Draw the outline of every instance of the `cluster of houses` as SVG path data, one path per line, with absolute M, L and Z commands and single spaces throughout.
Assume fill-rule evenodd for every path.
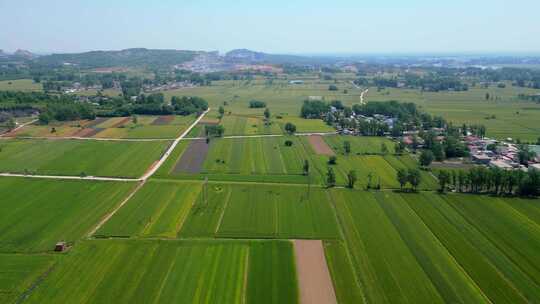
M 466 136 L 464 139 L 470 151 L 471 155 L 472 161 L 477 164 L 500 168 L 505 170 L 520 169 L 525 171 L 531 168 L 540 170 L 540 154 L 537 153 L 535 159 L 529 162 L 528 168 L 520 164 L 518 154 L 520 149 L 519 149 L 518 145 L 510 142 L 496 140 L 488 138 L 481 138 L 474 136 Z M 533 151 L 538 147 L 532 146 Z

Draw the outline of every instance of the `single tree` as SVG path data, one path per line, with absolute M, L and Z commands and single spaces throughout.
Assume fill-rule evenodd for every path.
M 347 175 L 348 185 L 349 188 L 353 189 L 355 184 L 357 180 L 357 175 L 355 170 L 350 170 Z
M 334 187 L 336 183 L 336 179 L 335 174 L 332 168 L 330 167 L 328 167 L 327 174 L 326 182 L 328 187 Z
M 447 185 L 450 181 L 450 176 L 449 172 L 445 170 L 441 170 L 440 172 L 439 170 L 438 179 L 440 188 L 439 189 L 440 192 L 443 193 L 446 191 L 446 187 Z
M 420 163 L 421 166 L 425 167 L 429 167 L 432 162 L 434 158 L 433 152 L 432 152 L 429 150 L 423 150 L 421 154 L 419 159 Z
M 397 171 L 397 180 L 400 185 L 400 189 L 403 190 L 403 188 L 406 184 L 408 181 L 408 175 L 406 170 L 402 168 L 399 168 Z
M 269 108 L 266 108 L 264 112 L 264 116 L 267 121 L 269 120 L 271 116 L 271 112 L 270 112 Z
M 303 174 L 306 176 L 310 174 L 309 173 L 310 167 L 309 162 L 308 160 L 304 160 L 303 170 Z
M 408 172 L 408 180 L 412 187 L 415 192 L 421 181 L 421 175 L 419 170 L 417 169 L 409 169 Z
M 286 132 L 290 134 L 294 134 L 296 131 L 296 126 L 293 124 L 289 122 L 287 122 L 284 127 Z
M 405 143 L 404 145 L 403 141 L 399 141 L 395 146 L 395 154 L 399 155 L 403 153 L 405 150 Z
M 223 106 L 220 106 L 218 110 L 219 113 L 219 117 L 222 118 L 223 118 L 224 114 L 225 114 L 225 110 Z
M 343 146 L 345 153 L 345 154 L 349 154 L 351 151 L 351 145 L 349 141 L 345 141 L 343 142 Z
M 388 148 L 386 144 L 384 143 L 382 143 L 381 146 L 381 152 L 384 156 L 385 155 L 388 153 Z
M 137 115 L 133 115 L 132 118 L 132 122 L 133 124 L 137 124 L 138 123 L 138 119 Z
M 333 155 L 329 157 L 328 164 L 332 165 L 336 165 L 337 163 L 337 157 L 334 155 Z
M 10 131 L 16 128 L 16 123 L 13 117 L 9 117 L 6 121 L 5 124 L 6 128 Z

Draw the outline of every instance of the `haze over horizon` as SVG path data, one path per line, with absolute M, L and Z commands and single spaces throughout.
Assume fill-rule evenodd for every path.
M 180 4 L 170 0 L 153 3 L 138 0 L 110 2 L 99 0 L 89 3 L 81 1 L 53 0 L 46 2 L 31 0 L 23 0 L 15 2 L 0 1 L 0 11 L 6 12 L 0 21 L 0 49 L 11 52 L 17 49 L 26 49 L 37 53 L 80 52 L 95 50 L 115 50 L 139 47 L 157 49 L 216 50 L 223 52 L 240 47 L 269 53 L 304 54 L 446 53 L 540 53 L 540 40 L 531 38 L 540 35 L 540 28 L 536 25 L 536 12 L 540 11 L 540 2 L 530 0 L 506 1 L 502 0 L 469 2 L 464 0 L 458 0 L 451 3 L 436 3 L 424 0 L 412 0 L 405 3 L 395 0 L 373 2 L 344 0 L 331 2 L 299 0 L 290 2 L 281 0 L 257 4 L 243 0 L 227 3 L 210 0 L 197 1 L 189 0 Z

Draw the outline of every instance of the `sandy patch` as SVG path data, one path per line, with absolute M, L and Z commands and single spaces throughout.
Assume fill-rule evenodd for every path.
M 332 156 L 330 155 L 335 155 L 335 153 L 327 144 L 324 140 L 322 136 L 318 135 L 310 135 L 312 136 L 308 136 L 308 140 L 314 150 L 316 154 L 323 155 L 327 155 Z
M 336 297 L 333 285 L 327 265 L 322 241 L 318 240 L 293 240 L 294 245 L 295 257 L 300 293 L 300 304 L 333 304 L 337 303 Z

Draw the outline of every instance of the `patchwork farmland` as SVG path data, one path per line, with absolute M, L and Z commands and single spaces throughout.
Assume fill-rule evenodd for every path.
M 396 176 L 399 169 L 419 169 L 418 154 L 406 152 L 395 153 L 395 141 L 384 137 L 338 135 L 320 119 L 304 119 L 284 113 L 297 111 L 283 99 L 275 105 L 282 118 L 273 118 L 270 125 L 265 124 L 262 111 L 232 103 L 232 113 L 219 118 L 212 110 L 196 119 L 192 116 L 138 116 L 136 124 L 131 117 L 109 118 L 59 124 L 51 134 L 50 126 L 30 125 L 0 140 L 0 173 L 18 173 L 26 177 L 0 176 L 0 303 L 171 303 L 536 303 L 540 301 L 540 202 L 536 199 L 470 194 L 438 193 L 439 182 L 432 172 L 420 170 L 421 182 L 416 192 L 401 191 Z M 225 126 L 225 136 L 206 139 L 205 126 Z M 314 84 L 308 88 L 297 88 L 294 94 L 311 94 L 312 90 L 321 92 L 326 85 Z M 355 170 L 357 181 L 353 188 L 347 188 L 349 170 Z M 283 128 L 288 121 L 297 125 L 297 134 L 287 134 Z M 327 174 L 330 167 L 335 175 L 335 187 L 328 187 Z M 111 177 L 106 181 L 76 179 L 85 176 Z M 54 251 L 59 242 L 67 247 L 62 254 Z M 56 180 L 56 175 L 69 176 L 75 180 Z M 305 171 L 305 161 L 309 164 L 309 175 Z M 157 173 L 145 175 L 152 167 Z

